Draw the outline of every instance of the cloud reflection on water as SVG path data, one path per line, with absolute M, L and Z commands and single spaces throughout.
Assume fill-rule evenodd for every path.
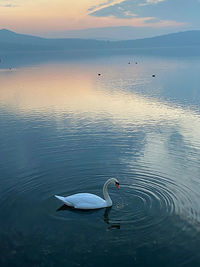
M 175 124 L 184 129 L 186 135 L 200 138 L 200 118 L 195 112 L 190 109 L 185 109 L 178 106 L 163 102 L 158 99 L 143 96 L 129 91 L 121 90 L 113 81 L 109 81 L 106 76 L 97 77 L 97 66 L 92 67 L 77 65 L 59 65 L 44 65 L 39 67 L 26 69 L 19 69 L 5 74 L 5 72 L 0 73 L 0 81 L 1 85 L 0 96 L 0 106 L 19 115 L 26 116 L 37 114 L 37 117 L 54 113 L 57 119 L 64 114 L 70 113 L 74 118 L 83 116 L 98 120 L 107 118 L 121 127 L 131 124 L 143 126 L 147 124 L 153 125 L 162 123 Z M 138 76 L 141 75 L 138 70 Z M 107 84 L 104 86 L 105 80 Z

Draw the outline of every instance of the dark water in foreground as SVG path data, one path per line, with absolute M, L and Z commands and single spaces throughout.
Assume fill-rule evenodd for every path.
M 200 60 L 196 59 L 137 58 L 138 65 L 128 56 L 43 64 L 9 70 L 1 68 L 0 73 L 0 215 L 0 266 L 154 266 L 200 266 L 200 204 L 200 115 L 199 111 L 200 95 Z M 68 210 L 62 207 L 60 202 L 53 195 L 66 195 L 82 192 L 94 193 L 102 196 L 102 186 L 109 177 L 117 177 L 122 187 L 120 191 L 110 185 L 110 194 L 114 204 L 111 209 L 85 212 Z M 154 79 L 151 74 L 157 74 Z

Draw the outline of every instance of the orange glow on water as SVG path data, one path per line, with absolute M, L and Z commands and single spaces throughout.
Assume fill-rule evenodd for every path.
M 0 106 L 6 109 L 11 110 L 17 114 L 45 114 L 55 113 L 59 116 L 65 113 L 69 113 L 76 117 L 79 114 L 86 114 L 91 118 L 109 116 L 114 121 L 122 125 L 128 123 L 134 123 L 139 124 L 165 122 L 167 123 L 171 121 L 174 123 L 180 121 L 190 125 L 192 120 L 194 125 L 200 125 L 199 118 L 195 116 L 195 113 L 189 110 L 184 110 L 175 106 L 170 106 L 155 99 L 149 98 L 127 91 L 122 91 L 108 81 L 105 86 L 106 76 L 97 76 L 99 65 L 93 65 L 91 69 L 90 65 L 67 64 L 49 65 L 51 64 L 33 68 L 11 70 L 1 70 L 0 75 L 1 90 L 0 91 Z M 115 77 L 119 71 L 117 67 L 113 67 L 108 75 Z M 138 77 L 141 71 L 139 68 L 135 72 Z

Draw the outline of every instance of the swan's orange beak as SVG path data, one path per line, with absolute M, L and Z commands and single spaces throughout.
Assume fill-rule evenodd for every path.
M 116 182 L 115 184 L 118 189 L 120 189 L 119 183 Z

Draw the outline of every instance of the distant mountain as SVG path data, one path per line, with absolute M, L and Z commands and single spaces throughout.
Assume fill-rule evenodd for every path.
M 74 38 L 104 40 L 114 41 L 125 40 L 137 39 L 154 37 L 155 36 L 167 34 L 171 33 L 170 29 L 156 28 L 153 29 L 148 27 L 143 27 L 141 32 L 141 28 L 130 26 L 115 26 L 111 27 L 106 27 L 90 28 L 78 30 L 71 30 L 63 31 L 49 32 L 47 38 L 60 38 L 61 36 L 65 38 Z M 175 31 L 179 31 L 178 27 Z
M 139 39 L 135 40 L 123 41 L 119 41 L 118 44 L 133 48 L 150 47 L 176 47 L 195 46 L 200 46 L 200 30 L 197 30 L 193 31 L 188 31 L 176 33 L 173 33 L 165 35 L 158 36 L 150 38 Z
M 36 43 L 40 44 L 44 39 L 44 38 L 28 35 L 20 34 L 14 32 L 6 29 L 1 29 L 0 32 L 0 42 L 12 43 L 25 44 L 32 44 L 33 42 Z
M 73 49 L 100 48 L 104 45 L 104 42 L 99 41 L 95 40 L 75 39 L 50 39 L 33 36 L 15 33 L 15 32 L 7 30 L 8 29 L 3 29 L 1 30 L 0 31 L 0 52 L 1 50 L 16 51 L 37 51 L 48 50 L 46 51 L 53 50 L 64 50 Z
M 0 30 L 0 31 L 0 52 L 17 52 L 21 51 L 25 52 L 46 51 L 58 51 L 81 50 L 99 50 L 130 49 L 147 49 L 154 48 L 187 47 L 200 47 L 200 31 L 189 31 L 170 34 L 148 38 L 132 40 L 120 41 L 110 41 L 100 40 L 68 38 L 62 39 L 50 39 L 16 33 L 5 29 Z

